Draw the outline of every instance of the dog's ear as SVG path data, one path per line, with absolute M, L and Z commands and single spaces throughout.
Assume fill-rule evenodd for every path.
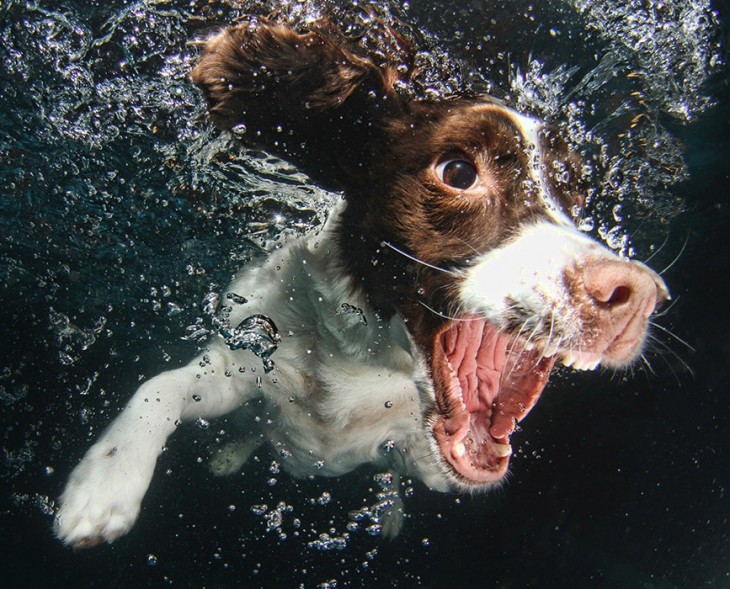
M 328 20 L 321 20 L 306 26 L 306 30 L 296 30 L 288 24 L 258 18 L 234 27 L 227 28 L 207 41 L 201 59 L 192 73 L 192 79 L 203 91 L 207 99 L 211 118 L 220 129 L 232 129 L 246 140 L 298 165 L 324 187 L 339 189 L 363 180 L 368 171 L 373 146 L 382 140 L 380 122 L 404 109 L 406 99 L 403 90 L 414 76 L 415 51 L 410 41 L 398 33 L 389 25 L 378 23 L 365 35 L 350 37 Z

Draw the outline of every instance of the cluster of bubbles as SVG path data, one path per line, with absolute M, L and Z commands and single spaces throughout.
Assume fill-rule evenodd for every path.
M 235 326 L 231 324 L 230 317 L 235 305 L 242 305 L 247 302 L 246 298 L 233 292 L 226 293 L 227 304 L 221 305 L 220 296 L 217 291 L 211 291 L 204 297 L 201 307 L 204 314 L 210 318 L 211 328 L 206 327 L 202 317 L 197 317 L 194 323 L 186 327 L 186 335 L 180 339 L 189 341 L 204 342 L 212 335 L 217 333 L 231 350 L 247 349 L 251 351 L 262 360 L 264 371 L 267 373 L 274 369 L 274 363 L 271 357 L 278 347 L 281 337 L 272 319 L 262 314 L 256 314 L 246 317 Z
M 53 331 L 57 339 L 56 343 L 59 350 L 59 360 L 61 364 L 69 365 L 74 363 L 80 353 L 86 350 L 95 343 L 97 336 L 104 331 L 106 323 L 106 318 L 102 315 L 91 328 L 84 328 L 76 325 L 65 315 L 56 311 L 51 306 L 49 309 L 49 320 Z
M 383 527 L 385 518 L 399 517 L 393 510 L 402 509 L 399 505 L 399 495 L 401 491 L 392 474 L 388 473 L 379 473 L 373 477 L 379 488 L 376 492 L 376 503 L 349 512 L 348 516 L 351 520 L 346 527 L 350 531 L 355 531 L 363 527 L 370 536 L 378 536 L 383 533 Z M 410 494 L 411 490 L 405 493 Z
M 721 66 L 717 18 L 709 2 L 685 2 L 674 0 L 652 3 L 598 3 L 576 0 L 569 4 L 585 21 L 585 35 L 601 47 L 591 68 L 560 65 L 548 73 L 539 59 L 531 60 L 525 72 L 515 71 L 512 87 L 521 103 L 551 119 L 559 121 L 571 143 L 586 155 L 588 165 L 585 171 L 593 187 L 583 218 L 583 228 L 596 234 L 611 248 L 624 255 L 645 254 L 661 241 L 672 218 L 685 209 L 685 204 L 672 193 L 672 187 L 689 177 L 680 140 L 668 130 L 668 122 L 689 123 L 714 103 L 704 88 Z M 641 224 L 646 228 L 632 241 L 629 236 Z
M 398 496 L 401 491 L 398 481 L 391 473 L 379 473 L 374 475 L 372 480 L 376 483 L 374 503 L 365 505 L 348 513 L 348 521 L 343 532 L 338 532 L 333 526 L 326 531 L 318 531 L 313 528 L 305 529 L 301 518 L 294 515 L 295 507 L 286 501 L 279 501 L 272 507 L 265 503 L 251 505 L 251 512 L 263 519 L 266 533 L 275 533 L 280 541 L 287 540 L 290 535 L 295 538 L 304 537 L 308 548 L 318 551 L 341 551 L 346 549 L 353 535 L 362 530 L 369 536 L 380 537 L 383 531 L 383 519 L 395 515 L 392 511 L 403 508 Z M 309 499 L 308 504 L 326 507 L 333 503 L 332 493 L 324 490 L 320 495 Z M 414 491 L 409 485 L 404 494 L 409 497 Z M 423 545 L 428 546 L 427 540 Z

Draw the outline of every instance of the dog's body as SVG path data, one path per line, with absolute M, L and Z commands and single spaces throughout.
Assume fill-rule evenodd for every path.
M 221 337 L 186 367 L 161 374 L 142 385 L 127 406 L 72 473 L 56 521 L 57 534 L 64 542 L 80 547 L 113 540 L 131 529 L 166 439 L 181 421 L 214 418 L 242 408 L 243 437 L 220 450 L 211 463 L 215 474 L 236 473 L 259 444 L 268 442 L 291 474 L 338 476 L 366 463 L 416 478 L 438 491 L 485 489 L 503 479 L 511 452 L 509 435 L 538 399 L 556 359 L 580 369 L 629 364 L 641 353 L 649 316 L 668 295 L 661 279 L 642 265 L 621 259 L 574 228 L 572 219 L 582 200 L 577 161 L 552 131 L 488 98 L 466 97 L 438 101 L 413 99 L 397 90 L 416 75 L 411 45 L 389 27 L 382 28 L 393 56 L 385 57 L 343 35 L 331 22 L 315 23 L 304 33 L 265 19 L 254 19 L 211 39 L 193 77 L 207 95 L 213 120 L 224 129 L 245 123 L 252 141 L 296 162 L 322 184 L 342 188 L 346 197 L 331 214 L 324 228 L 278 249 L 263 266 L 243 272 L 228 288 L 242 304 L 231 304 L 230 325 L 254 315 L 265 315 L 279 326 L 281 337 L 273 371 L 252 370 L 251 352 L 231 348 Z M 384 521 L 383 534 L 396 535 L 403 516 L 397 500 Z

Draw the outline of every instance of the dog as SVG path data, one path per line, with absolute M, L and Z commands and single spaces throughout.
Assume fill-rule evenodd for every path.
M 418 96 L 412 89 L 420 72 L 414 43 L 391 24 L 380 23 L 369 35 L 351 35 L 326 17 L 298 27 L 278 17 L 251 17 L 210 37 L 191 76 L 202 90 L 214 125 L 297 165 L 317 183 L 344 194 L 320 229 L 287 242 L 256 268 L 244 268 L 228 287 L 227 327 L 188 366 L 162 373 L 141 385 L 123 410 L 72 471 L 55 518 L 55 535 L 71 547 L 87 547 L 119 538 L 133 526 L 162 448 L 181 422 L 219 417 L 238 410 L 242 436 L 219 450 L 210 463 L 215 474 L 237 473 L 261 444 L 268 443 L 291 475 L 337 477 L 367 463 L 391 472 L 396 490 L 400 476 L 415 477 L 435 491 L 469 492 L 490 489 L 504 479 L 512 451 L 510 434 L 536 403 L 556 362 L 578 370 L 628 367 L 643 355 L 650 316 L 670 296 L 662 279 L 642 263 L 622 259 L 575 227 L 586 193 L 580 161 L 554 129 L 487 96 L 463 94 L 448 97 Z M 234 336 L 232 325 L 258 325 L 270 347 L 262 355 L 264 370 L 245 370 L 254 358 Z M 383 516 L 382 535 L 394 537 L 403 525 L 402 505 L 398 496 Z

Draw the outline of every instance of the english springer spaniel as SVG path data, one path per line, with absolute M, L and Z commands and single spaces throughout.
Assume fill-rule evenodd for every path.
M 575 228 L 584 197 L 580 163 L 553 129 L 486 96 L 416 97 L 408 89 L 420 73 L 413 41 L 383 22 L 368 36 L 352 35 L 325 18 L 297 28 L 282 19 L 254 17 L 210 37 L 191 76 L 206 97 L 212 122 L 295 164 L 326 188 L 341 190 L 344 196 L 323 227 L 274 251 L 261 267 L 245 267 L 229 286 L 228 324 L 268 329 L 270 342 L 281 338 L 272 361 L 263 354 L 267 370 L 243 370 L 257 359 L 226 330 L 187 366 L 160 374 L 143 384 L 70 475 L 55 521 L 55 533 L 65 543 L 79 548 L 116 540 L 132 528 L 162 449 L 180 423 L 240 411 L 241 436 L 214 455 L 211 466 L 216 475 L 238 472 L 261 444 L 268 443 L 291 475 L 337 477 L 367 463 L 401 476 L 415 477 L 436 491 L 479 491 L 497 485 L 506 473 L 511 454 L 510 435 L 538 400 L 556 361 L 579 370 L 628 366 L 642 354 L 650 315 L 669 296 L 662 278 L 640 263 L 623 259 Z M 383 519 L 383 535 L 394 536 L 402 525 L 402 506 L 397 500 Z

